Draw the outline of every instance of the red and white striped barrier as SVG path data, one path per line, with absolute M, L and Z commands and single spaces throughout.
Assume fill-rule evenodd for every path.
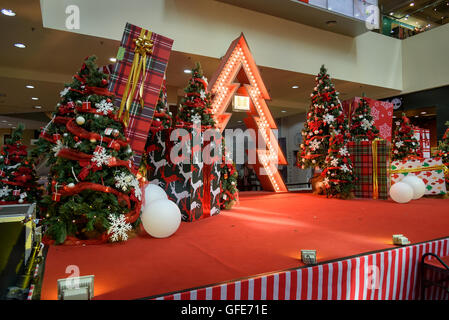
M 449 255 L 449 238 L 445 238 L 409 246 L 392 249 L 320 265 L 301 268 L 223 284 L 166 295 L 155 298 L 157 300 L 410 300 L 419 299 L 419 277 L 418 268 L 422 255 L 429 252 L 442 256 Z M 431 288 L 426 291 L 426 299 L 447 299 L 442 290 Z
M 30 289 L 28 293 L 27 300 L 32 300 L 33 293 L 35 288 L 35 286 L 33 283 L 30 287 Z

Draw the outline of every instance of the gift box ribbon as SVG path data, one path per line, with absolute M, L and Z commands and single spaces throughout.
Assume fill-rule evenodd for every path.
M 151 40 L 152 32 L 144 29 L 142 29 L 139 37 L 133 41 L 136 44 L 134 57 L 130 72 L 124 92 L 119 111 L 118 116 L 122 119 L 126 126 L 128 126 L 129 114 L 131 108 L 131 104 L 134 98 L 139 82 L 140 84 L 138 91 L 139 102 L 143 110 L 144 107 L 143 93 L 146 76 L 146 69 L 147 59 L 152 53 L 153 41 Z
M 433 166 L 421 167 L 415 168 L 413 168 L 399 169 L 389 171 L 393 174 L 404 173 L 410 173 L 426 171 L 442 170 L 446 172 L 447 169 L 446 166 L 442 165 L 435 165 Z

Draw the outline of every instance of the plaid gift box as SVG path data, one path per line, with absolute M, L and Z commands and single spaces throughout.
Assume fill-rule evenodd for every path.
M 394 107 L 392 103 L 381 101 L 374 100 L 369 98 L 365 98 L 367 101 L 371 109 L 371 115 L 373 118 L 375 125 L 379 131 L 379 137 L 390 142 L 391 142 L 392 130 L 392 123 L 393 111 Z M 353 112 L 357 109 L 362 98 L 356 96 L 355 98 L 348 100 L 342 102 L 343 109 L 348 119 L 350 124 Z
M 377 139 L 373 141 L 349 142 L 348 147 L 353 165 L 353 171 L 357 179 L 354 190 L 355 197 L 362 198 L 370 198 L 386 200 L 388 199 L 389 182 L 389 173 L 388 175 L 390 146 L 387 141 Z
M 426 186 L 426 190 L 425 195 L 443 195 L 447 193 L 445 181 L 444 170 L 445 169 L 441 157 L 434 157 L 436 158 L 401 160 L 393 161 L 391 164 L 391 178 L 392 184 L 400 181 L 408 175 L 414 175 L 422 179 Z
M 110 78 L 109 90 L 115 95 L 115 103 L 121 106 L 119 114 L 124 121 L 127 127 L 125 135 L 129 139 L 131 147 L 134 152 L 133 164 L 137 168 L 139 167 L 156 105 L 172 47 L 173 40 L 128 23 L 127 22 L 117 56 L 117 60 Z
M 202 143 L 197 150 L 189 146 L 187 147 L 190 151 L 187 163 L 179 162 L 175 159 L 171 159 L 171 154 L 179 155 L 180 146 L 183 142 L 182 138 L 186 138 L 186 136 L 176 138 L 175 141 L 169 141 L 174 129 L 168 129 L 151 127 L 147 141 L 146 152 L 147 178 L 150 183 L 159 185 L 165 190 L 169 198 L 177 204 L 181 211 L 183 221 L 191 222 L 220 213 L 220 207 L 219 203 L 221 188 L 220 178 L 221 172 L 220 164 L 216 160 L 208 161 L 208 164 L 202 161 L 199 155 L 207 147 L 208 143 Z M 194 128 L 185 128 L 190 141 L 193 141 L 192 137 Z M 222 159 L 218 157 L 215 159 Z

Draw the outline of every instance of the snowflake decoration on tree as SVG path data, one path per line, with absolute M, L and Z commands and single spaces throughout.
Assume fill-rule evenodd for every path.
M 325 186 L 329 186 L 329 179 L 330 178 L 326 177 L 323 179 L 323 184 L 324 182 Z
M 399 148 L 403 146 L 404 144 L 404 142 L 403 141 L 399 141 L 395 143 L 396 147 Z
M 52 149 L 53 153 L 54 151 L 55 157 L 56 157 L 61 149 L 65 148 L 64 147 L 63 142 L 62 144 L 61 140 L 57 140 L 56 144 L 55 145 Z
M 345 172 L 350 172 L 351 171 L 346 164 L 343 164 L 341 168 L 342 171 Z
M 113 103 L 109 102 L 107 102 L 104 98 L 103 100 L 95 105 L 97 109 L 97 111 L 102 113 L 105 115 L 114 111 Z
M 61 98 L 65 96 L 70 91 L 70 87 L 68 87 L 64 88 L 61 92 L 60 90 L 60 96 Z
M 0 197 L 4 197 L 9 195 L 9 192 L 12 190 L 7 186 L 6 186 L 1 189 L 0 190 Z
M 344 147 L 339 150 L 339 154 L 342 156 L 348 156 L 349 154 L 347 149 L 346 146 Z
M 361 127 L 365 130 L 371 129 L 372 125 L 373 125 L 373 121 L 370 121 L 366 119 L 363 119 L 361 123 Z
M 335 158 L 335 160 L 334 158 L 331 162 L 331 166 L 333 167 L 337 167 L 339 162 L 339 160 Z
M 114 242 L 121 240 L 124 241 L 128 240 L 128 236 L 127 232 L 132 230 L 132 228 L 131 224 L 126 221 L 124 215 L 119 215 L 118 217 L 112 214 L 110 214 L 108 218 L 110 222 L 110 227 L 108 230 L 108 234 L 112 234 L 111 239 Z
M 317 140 L 313 140 L 310 144 L 311 151 L 312 150 L 314 151 L 318 149 L 321 143 L 321 142 Z
M 205 82 L 207 84 L 208 84 L 208 80 L 204 75 L 202 78 Z
M 124 191 L 128 190 L 128 189 L 131 185 L 133 181 L 133 179 L 135 180 L 133 176 L 124 172 L 120 172 L 120 174 L 119 175 L 115 175 L 116 184 L 114 185 L 119 189 L 120 189 Z
M 333 122 L 335 119 L 335 117 L 334 116 L 330 114 L 326 114 L 323 118 L 325 122 L 329 124 Z
M 201 89 L 200 94 L 201 99 L 205 99 L 206 97 L 206 93 L 203 89 L 202 91 Z
M 131 184 L 131 185 L 133 188 L 135 197 L 140 201 L 142 197 L 142 192 L 140 188 L 140 186 L 138 180 L 134 178 Z
M 99 148 L 99 150 L 95 151 L 94 152 L 91 161 L 95 163 L 97 167 L 101 167 L 104 164 L 108 164 L 111 158 L 111 156 L 107 154 L 105 148 Z
M 191 117 L 193 123 L 200 122 L 201 122 L 201 116 L 197 114 L 195 114 L 195 115 Z

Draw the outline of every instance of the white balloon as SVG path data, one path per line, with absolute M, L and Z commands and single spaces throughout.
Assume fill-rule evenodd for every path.
M 177 231 L 181 222 L 181 213 L 179 208 L 173 201 L 165 199 L 166 200 L 155 200 L 150 203 L 145 207 L 141 216 L 141 219 L 143 226 L 147 233 L 156 238 L 165 238 L 170 236 Z
M 145 208 L 151 202 L 157 200 L 166 199 L 164 200 L 168 199 L 167 195 L 164 189 L 163 189 L 157 185 L 153 184 L 148 184 L 145 188 Z
M 413 199 L 413 193 L 414 195 L 413 189 L 411 186 L 406 183 L 400 182 L 396 182 L 390 189 L 390 195 L 393 200 L 398 203 L 406 203 Z
M 413 199 L 415 199 L 415 200 L 420 198 L 424 195 L 426 190 L 426 186 L 422 179 L 416 176 L 412 175 L 408 175 L 408 176 L 401 180 L 401 182 L 405 183 L 412 187 L 414 195 L 413 194 Z

